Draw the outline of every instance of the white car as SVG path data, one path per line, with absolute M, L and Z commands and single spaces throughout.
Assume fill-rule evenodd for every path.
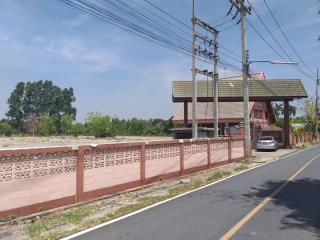
M 276 151 L 278 148 L 278 143 L 274 138 L 273 136 L 262 136 L 262 138 L 261 136 L 257 142 L 256 147 L 256 149 L 257 151 L 262 150 L 271 150 Z

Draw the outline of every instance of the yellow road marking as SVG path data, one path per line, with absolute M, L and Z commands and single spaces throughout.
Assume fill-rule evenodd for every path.
M 301 173 L 310 163 L 318 157 L 320 156 L 320 154 L 319 154 L 313 158 L 306 163 L 298 170 L 293 174 L 279 187 L 271 194 L 268 196 L 262 201 L 246 215 L 235 225 L 224 235 L 218 240 L 228 240 L 243 226 L 258 212 L 268 203 L 272 200 L 273 197 L 277 194 L 291 181 Z

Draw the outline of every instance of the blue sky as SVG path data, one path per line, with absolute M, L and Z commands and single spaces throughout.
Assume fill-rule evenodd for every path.
M 171 102 L 171 80 L 191 79 L 191 59 L 188 57 L 143 40 L 110 25 L 98 21 L 94 18 L 87 15 L 56 0 L 1 0 L 0 5 L 0 82 L 1 86 L 0 103 L 0 118 L 4 117 L 7 110 L 6 101 L 17 82 L 22 81 L 52 80 L 56 84 L 62 87 L 73 87 L 77 100 L 75 104 L 78 110 L 78 120 L 83 121 L 88 111 L 95 111 L 122 118 L 169 118 L 175 111 L 178 105 Z M 320 51 L 320 42 L 316 41 L 320 31 L 320 16 L 316 16 L 320 3 L 316 0 L 301 1 L 293 0 L 268 0 L 269 4 L 288 36 L 302 57 L 314 71 L 319 64 Z M 310 96 L 314 95 L 314 82 L 308 79 L 288 66 L 280 65 L 255 64 L 251 67 L 256 71 L 264 71 L 267 78 L 301 78 Z M 210 23 L 222 16 L 227 12 L 230 6 L 229 1 L 223 0 L 197 0 L 196 5 L 196 13 L 198 17 Z M 190 24 L 192 0 L 150 0 L 185 23 Z M 280 60 L 248 26 L 248 46 L 251 60 Z M 220 33 L 220 41 L 223 46 L 228 48 L 240 55 L 240 25 Z M 263 0 L 250 0 L 258 9 L 266 24 L 270 27 L 277 38 L 294 58 L 293 53 L 282 37 L 281 32 L 277 29 L 264 4 Z M 262 33 L 271 44 L 272 40 L 260 24 L 255 15 L 247 17 Z M 220 73 L 221 77 L 231 75 L 231 73 L 222 69 Z M 208 67 L 201 63 L 199 67 Z M 142 3 L 142 0 L 133 0 Z

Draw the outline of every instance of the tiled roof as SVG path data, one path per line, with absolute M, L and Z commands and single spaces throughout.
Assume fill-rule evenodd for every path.
M 248 80 L 249 90 L 249 95 L 253 101 L 258 100 L 269 100 L 280 101 L 285 99 L 304 98 L 308 96 L 305 90 L 303 85 L 299 79 L 274 79 L 270 80 Z M 231 101 L 238 101 L 242 99 L 243 95 L 243 85 L 241 80 L 237 79 L 219 79 L 219 98 Z M 188 98 L 189 100 L 192 96 L 192 81 L 173 81 L 172 86 L 172 93 L 173 101 L 176 102 L 183 101 L 183 98 Z M 203 98 L 204 101 L 206 97 L 207 98 L 212 99 L 213 95 L 212 86 L 212 81 L 200 80 L 202 81 L 197 81 L 197 92 L 198 98 Z

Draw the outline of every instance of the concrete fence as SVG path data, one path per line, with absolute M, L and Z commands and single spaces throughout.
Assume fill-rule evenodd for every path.
M 195 141 L 189 140 L 179 140 L 107 144 L 92 146 L 39 148 L 29 149 L 0 150 L 0 217 L 12 215 L 25 215 L 40 211 L 67 205 L 107 195 L 162 180 L 180 176 L 242 160 L 244 156 L 243 137 L 235 138 L 201 139 Z
M 296 145 L 306 144 L 311 143 L 314 141 L 314 137 L 313 133 L 305 133 L 302 135 L 297 135 L 299 136 L 292 134 L 291 134 L 290 138 L 291 145 L 295 146 Z M 318 132 L 318 139 L 320 139 L 320 135 Z

